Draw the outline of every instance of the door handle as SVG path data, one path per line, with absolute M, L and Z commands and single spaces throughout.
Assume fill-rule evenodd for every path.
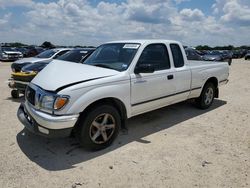
M 173 75 L 169 75 L 167 76 L 168 80 L 170 80 L 174 78 L 174 76 Z

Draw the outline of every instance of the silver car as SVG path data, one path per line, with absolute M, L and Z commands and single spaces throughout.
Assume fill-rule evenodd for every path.
M 14 61 L 23 57 L 22 53 L 16 50 L 15 48 L 6 46 L 0 46 L 0 60 L 3 61 Z
M 20 72 L 22 68 L 23 67 L 29 64 L 32 64 L 38 62 L 45 61 L 49 61 L 58 57 L 71 50 L 71 48 L 54 48 L 56 49 L 51 49 L 44 51 L 36 56 L 34 57 L 25 58 L 18 60 L 13 63 L 11 67 L 13 72 Z

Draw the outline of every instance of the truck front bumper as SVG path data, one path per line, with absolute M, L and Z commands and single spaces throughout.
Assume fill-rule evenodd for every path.
M 23 125 L 31 132 L 42 136 L 53 138 L 62 137 L 69 137 L 78 119 L 79 114 L 75 115 L 57 116 L 56 116 L 41 112 L 34 109 L 26 102 L 21 104 L 18 110 L 17 114 L 18 118 Z

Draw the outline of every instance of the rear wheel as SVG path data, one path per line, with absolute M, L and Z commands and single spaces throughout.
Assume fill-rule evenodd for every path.
M 12 98 L 16 98 L 14 99 L 19 98 L 19 94 L 20 94 L 18 90 L 12 90 L 11 93 Z
M 77 138 L 78 138 L 81 145 L 87 149 L 94 150 L 98 150 L 103 149 L 107 147 L 112 144 L 112 143 L 117 136 L 121 125 L 121 121 L 120 116 L 118 112 L 113 106 L 107 105 L 103 105 L 96 107 L 89 111 L 88 114 L 84 114 L 80 117 L 79 121 L 78 128 L 76 131 Z
M 196 99 L 196 103 L 198 107 L 202 109 L 206 109 L 208 108 L 212 105 L 215 95 L 215 87 L 213 83 L 209 82 L 207 83 L 206 83 L 199 98 Z

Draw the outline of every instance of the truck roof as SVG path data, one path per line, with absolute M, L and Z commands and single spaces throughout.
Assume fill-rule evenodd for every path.
M 137 40 L 128 40 L 112 41 L 106 43 L 138 43 L 142 44 L 151 43 L 176 43 L 180 44 L 180 42 L 172 40 L 160 39 L 141 39 Z

